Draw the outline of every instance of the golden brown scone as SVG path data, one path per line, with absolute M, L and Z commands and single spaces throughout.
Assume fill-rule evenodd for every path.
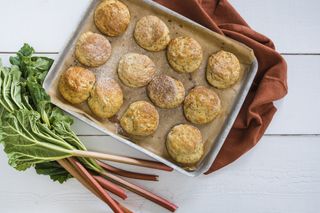
M 118 75 L 122 82 L 127 86 L 135 88 L 136 87 L 141 87 L 147 85 L 151 80 L 156 72 L 155 64 L 153 62 L 148 56 L 140 54 L 134 53 L 129 53 L 121 57 L 118 67 Z
M 120 1 L 116 0 L 104 0 L 99 4 L 95 10 L 94 17 L 95 24 L 98 29 L 103 33 L 109 36 L 117 36 L 125 32 L 129 24 L 130 20 L 130 13 L 128 8 L 125 4 Z
M 173 69 L 179 72 L 188 73 L 190 73 L 196 71 L 200 66 L 202 62 L 203 54 L 202 49 L 199 43 L 194 39 L 190 37 L 180 37 L 173 39 L 169 44 L 167 53 L 167 57 L 169 62 Z
M 180 124 L 172 128 L 167 137 L 166 144 L 167 150 L 170 156 L 177 162 L 184 165 L 191 165 L 196 163 L 200 160 L 204 153 L 204 146 L 201 133 L 199 129 L 191 125 L 184 124 Z
M 221 102 L 218 96 L 214 91 L 203 86 L 197 86 L 189 92 L 189 93 L 185 99 L 184 104 L 184 113 L 187 119 L 191 122 L 197 124 L 204 124 L 214 120 L 221 111 Z
M 183 101 L 185 96 L 185 90 L 183 84 L 179 81 L 169 76 L 162 74 L 153 78 L 151 82 L 149 84 L 147 88 L 147 93 L 152 102 L 157 106 L 161 108 L 169 109 L 170 108 L 175 108 L 179 106 Z
M 206 75 L 208 82 L 213 86 L 220 89 L 228 88 L 235 84 L 239 79 L 240 77 L 240 63 L 237 57 L 233 54 L 229 52 L 223 51 L 222 50 L 217 53 L 212 55 L 211 55 L 208 61 Z
M 131 135 L 140 136 L 147 136 L 153 134 L 157 128 L 159 123 L 159 115 L 155 107 L 151 104 L 145 101 L 138 101 L 131 104 L 123 115 L 120 121 L 120 125 L 125 131 Z
M 145 49 L 151 51 L 160 51 L 165 49 L 170 41 L 169 29 L 168 28 L 166 24 L 159 18 L 155 16 L 151 15 L 143 17 L 137 22 L 135 29 L 134 34 L 135 39 L 140 46 Z
M 89 96 L 94 84 L 96 79 L 94 73 L 93 74 L 90 70 L 80 67 L 75 66 L 69 68 L 62 74 L 60 78 L 58 87 L 61 94 L 67 101 L 73 104 L 79 104 L 87 100 Z
M 95 67 L 103 65 L 109 58 L 111 54 L 111 48 L 112 50 L 110 43 L 107 38 L 99 34 L 90 32 L 86 32 L 81 35 L 77 42 L 75 51 L 75 55 L 78 61 L 83 64 L 90 67 Z
M 119 110 L 123 103 L 123 93 L 120 86 L 119 85 L 114 79 L 110 78 L 105 78 L 98 81 L 91 92 L 90 97 L 88 100 L 88 104 L 92 112 L 98 117 L 103 119 L 105 118 L 109 118 L 116 114 Z

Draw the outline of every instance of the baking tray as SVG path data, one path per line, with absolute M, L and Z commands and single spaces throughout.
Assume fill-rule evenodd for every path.
M 78 26 L 61 53 L 48 74 L 44 82 L 44 87 L 51 97 L 53 103 L 74 116 L 123 143 L 135 149 L 140 151 L 157 160 L 188 176 L 196 176 L 207 171 L 216 157 L 224 142 L 236 118 L 254 79 L 258 65 L 252 50 L 246 46 L 236 41 L 216 33 L 150 0 L 122 0 L 129 8 L 131 15 L 131 22 L 126 32 L 121 36 L 112 38 L 108 37 L 113 47 L 112 55 L 106 64 L 98 68 L 91 69 L 97 76 L 105 74 L 114 78 L 120 83 L 125 95 L 125 101 L 118 115 L 121 115 L 130 103 L 137 100 L 148 100 L 145 92 L 145 88 L 135 89 L 128 88 L 121 84 L 116 74 L 117 63 L 122 55 L 128 52 L 135 52 L 147 55 L 155 62 L 159 72 L 165 73 L 178 79 L 184 83 L 187 92 L 196 85 L 200 85 L 209 86 L 205 79 L 204 73 L 208 57 L 213 53 L 221 49 L 232 52 L 239 58 L 241 65 L 241 79 L 234 87 L 224 90 L 218 90 L 214 89 L 220 97 L 225 110 L 220 116 L 208 125 L 196 125 L 202 132 L 205 142 L 205 154 L 203 158 L 195 168 L 183 168 L 171 161 L 166 151 L 164 144 L 167 133 L 172 126 L 181 123 L 190 123 L 183 117 L 182 107 L 171 110 L 166 110 L 158 109 L 160 116 L 160 124 L 158 129 L 154 135 L 143 139 L 128 138 L 118 134 L 117 118 L 110 119 L 106 121 L 102 121 L 94 117 L 88 108 L 86 104 L 76 106 L 72 106 L 65 101 L 58 92 L 57 85 L 60 74 L 67 68 L 73 65 L 80 65 L 74 58 L 74 46 L 79 36 L 84 32 L 88 31 L 99 32 L 94 25 L 93 20 L 93 11 L 100 0 L 93 0 L 88 9 L 82 16 Z M 171 38 L 183 35 L 188 35 L 195 38 L 202 46 L 204 53 L 204 59 L 199 71 L 192 74 L 180 74 L 172 70 L 166 61 L 165 51 L 155 53 L 144 50 L 137 45 L 132 36 L 135 24 L 138 19 L 146 15 L 157 15 L 169 26 Z M 164 141 L 159 144 L 159 140 Z

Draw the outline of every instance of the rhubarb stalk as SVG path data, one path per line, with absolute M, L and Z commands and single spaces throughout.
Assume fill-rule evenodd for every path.
M 116 195 L 124 200 L 128 197 L 127 196 L 124 190 L 118 186 L 109 181 L 104 178 L 100 176 L 93 176 L 98 183 L 105 189 Z
M 106 178 L 111 181 L 145 198 L 173 212 L 178 208 L 176 205 L 167 200 L 144 189 L 125 180 L 112 174 L 105 172 L 100 173 Z
M 121 208 L 124 212 L 125 213 L 133 213 L 133 212 L 124 206 L 120 204 L 120 203 L 115 200 L 115 201 Z
M 68 160 L 63 159 L 63 160 L 56 161 L 67 171 L 76 179 L 84 186 L 99 198 L 103 201 L 104 201 L 101 197 L 89 184 L 86 179 L 83 178 L 78 172 L 68 161 Z
M 72 158 L 68 158 L 69 162 L 76 168 L 83 177 L 86 177 L 91 187 L 96 190 L 99 195 L 110 207 L 115 213 L 124 213 L 120 206 L 114 201 L 111 197 L 101 186 L 86 169 L 77 161 Z
M 167 171 L 172 171 L 173 169 L 167 166 L 162 163 L 153 161 L 140 159 L 132 158 L 121 156 L 114 155 L 89 151 L 77 150 L 71 150 L 71 154 L 74 156 L 79 157 L 84 157 L 96 159 L 112 161 L 115 162 L 128 164 L 133 165 L 150 168 Z
M 150 181 L 158 181 L 158 176 L 156 175 L 147 174 L 139 173 L 128 171 L 121 169 L 115 167 L 99 161 L 97 161 L 98 165 L 100 166 L 107 171 L 108 171 L 114 174 L 125 177 L 135 179 L 145 180 Z
M 64 160 L 59 160 L 58 163 L 63 167 L 75 178 L 90 191 L 94 194 L 100 199 L 105 202 L 103 198 L 93 189 L 87 181 L 87 180 L 82 177 L 78 172 L 68 161 L 69 160 L 62 159 Z M 118 204 L 123 211 L 125 213 L 133 213 L 129 209 L 119 203 L 115 200 L 113 201 Z M 105 178 L 104 180 L 106 181 Z

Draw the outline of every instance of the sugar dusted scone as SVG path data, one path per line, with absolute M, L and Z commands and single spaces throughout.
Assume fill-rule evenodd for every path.
M 138 101 L 131 104 L 121 118 L 120 123 L 121 126 L 128 134 L 136 136 L 147 136 L 153 134 L 156 130 L 159 124 L 159 115 L 155 107 L 151 104 L 145 101 Z
M 95 10 L 94 17 L 94 21 L 97 28 L 103 33 L 108 36 L 118 36 L 125 32 L 130 22 L 131 16 L 130 18 L 130 13 L 128 8 L 125 4 L 118 0 L 103 0 L 97 7 Z
M 222 89 L 228 88 L 235 84 L 239 79 L 240 77 L 240 63 L 237 57 L 233 54 L 232 53 L 221 50 L 215 54 L 211 55 L 208 61 L 206 73 L 206 77 L 209 83 L 213 86 L 217 88 Z
M 73 104 L 79 104 L 87 100 L 89 96 L 94 84 L 96 80 L 94 73 L 87 69 L 80 67 L 75 66 L 69 68 L 61 75 L 58 86 L 61 95 L 69 102 Z
M 90 97 L 88 100 L 88 103 L 89 107 L 94 114 L 98 117 L 103 119 L 112 117 L 113 116 L 119 111 L 123 103 L 123 93 L 120 86 L 119 85 L 114 79 L 110 78 L 105 78 L 98 81 L 97 82 L 91 92 Z
M 134 33 L 134 37 L 137 43 L 143 48 L 150 51 L 159 51 L 164 50 L 167 46 L 169 44 L 170 40 L 169 30 L 166 24 L 159 18 L 156 16 L 151 15 L 143 17 L 137 22 Z
M 166 144 L 167 150 L 172 159 L 178 163 L 185 165 L 192 165 L 196 163 L 200 160 L 204 153 L 204 146 L 202 137 L 201 133 L 199 129 L 191 125 L 184 124 L 180 124 L 172 128 L 167 137 Z
M 197 86 L 189 92 L 184 101 L 184 112 L 186 119 L 195 124 L 203 124 L 211 122 L 213 120 L 220 114 L 221 110 L 221 103 L 220 99 L 216 93 L 211 89 L 207 88 L 203 86 Z
M 79 38 L 76 44 L 75 53 L 76 59 L 81 63 L 87 66 L 92 67 L 97 67 L 103 65 L 109 58 L 111 54 L 111 48 L 112 50 L 110 43 L 108 39 L 102 35 L 96 33 L 88 32 L 84 32 Z
M 203 52 L 201 47 L 199 43 L 194 39 L 190 37 L 178 37 L 170 41 L 167 52 L 167 56 L 169 63 L 173 69 L 179 72 L 186 73 L 190 73 L 196 71 L 200 66 L 202 62 L 203 56 Z
M 121 80 L 126 86 L 135 88 L 137 87 L 141 87 L 147 85 L 151 80 L 155 74 L 156 72 L 155 64 L 153 62 L 148 56 L 136 53 L 129 53 L 121 57 L 118 67 L 118 75 Z
M 153 78 L 151 82 L 149 84 L 147 88 L 147 93 L 152 102 L 158 107 L 167 109 L 174 108 L 178 107 L 183 101 L 185 96 L 185 89 L 181 81 L 179 81 L 169 76 L 162 74 Z

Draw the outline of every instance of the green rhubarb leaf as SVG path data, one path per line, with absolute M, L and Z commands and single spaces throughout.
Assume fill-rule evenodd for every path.
M 14 110 L 14 104 L 11 99 L 10 96 L 10 91 L 12 80 L 12 76 L 9 72 L 10 69 L 2 66 L 0 66 L 0 80 L 1 78 L 0 87 L 1 85 L 0 94 L 0 98 L 1 102 L 0 103 L 7 111 L 11 111 Z
M 86 148 L 72 130 L 71 127 L 73 121 L 71 117 L 65 114 L 58 108 L 51 103 L 50 98 L 46 93 L 42 86 L 44 80 L 54 60 L 44 57 L 33 56 L 34 50 L 30 45 L 26 44 L 18 51 L 16 56 L 10 58 L 11 68 L 6 68 L 2 66 L 0 61 L 0 140 L 8 157 L 9 164 L 18 170 L 24 170 L 30 167 L 34 166 L 39 174 L 44 174 L 49 175 L 51 179 L 62 183 L 72 176 L 55 161 L 65 158 L 72 157 L 72 150 L 86 150 Z M 87 168 L 96 171 L 102 170 L 93 159 L 83 158 L 78 158 Z
M 37 173 L 43 175 L 49 175 L 50 177 L 53 181 L 58 181 L 59 183 L 63 183 L 69 179 L 72 178 L 72 175 L 65 170 L 60 164 L 55 161 L 50 161 L 52 162 L 40 163 L 36 164 L 35 167 Z
M 8 156 L 10 165 L 18 170 L 24 170 L 38 163 L 47 162 L 61 159 L 72 156 L 70 150 L 64 148 L 53 143 L 49 143 L 48 141 L 52 141 L 51 137 L 46 139 L 38 134 L 37 133 L 36 126 L 39 125 L 40 119 L 40 115 L 36 112 L 31 112 L 27 110 L 20 110 L 4 116 L 2 125 L 0 128 L 0 132 L 4 149 Z

